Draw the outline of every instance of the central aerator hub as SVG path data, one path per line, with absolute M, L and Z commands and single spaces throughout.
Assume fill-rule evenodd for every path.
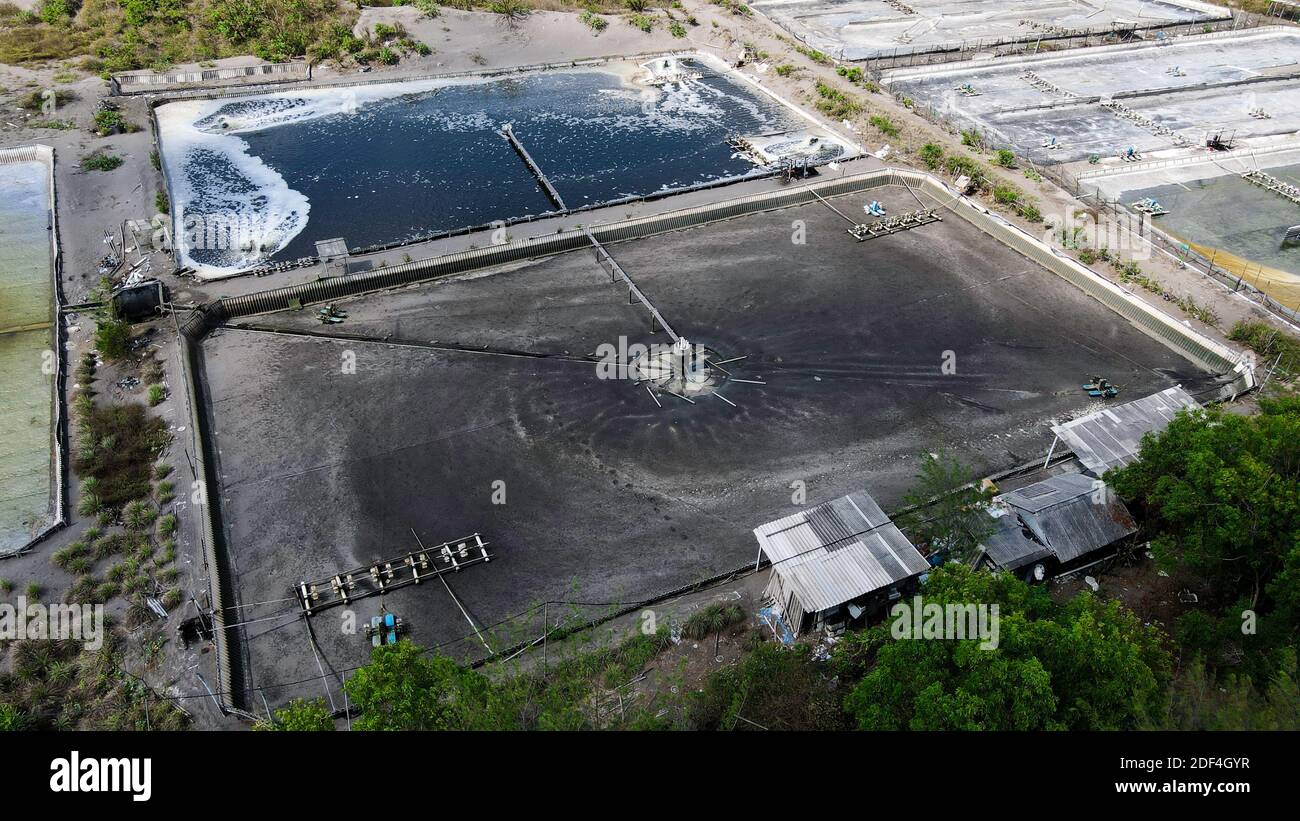
M 672 345 L 654 345 L 644 354 L 638 357 L 631 365 L 631 375 L 636 381 L 647 383 L 658 390 L 687 397 L 692 397 L 714 391 L 728 379 L 722 368 L 712 367 L 710 362 L 721 359 L 716 352 L 705 346 L 691 344 L 686 338 L 680 338 Z

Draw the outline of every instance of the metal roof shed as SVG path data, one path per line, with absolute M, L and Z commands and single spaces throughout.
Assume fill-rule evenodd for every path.
M 1200 405 L 1180 387 L 1175 386 L 1150 396 L 1110 408 L 1052 427 L 1058 440 L 1064 440 L 1085 467 L 1096 476 L 1102 476 L 1106 470 L 1128 464 L 1136 458 L 1142 438 L 1146 433 L 1163 431 L 1177 412 L 1185 408 L 1196 408 Z
M 845 604 L 854 617 L 861 614 L 870 595 L 893 587 L 928 570 L 928 563 L 867 493 L 861 491 L 763 525 L 753 530 L 760 547 L 760 560 L 765 555 L 773 565 L 767 595 L 795 633 L 801 632 L 810 614 L 815 625 Z
M 1053 555 L 1052 550 L 1025 536 L 1021 522 L 1015 511 L 1003 505 L 989 511 L 995 520 L 994 530 L 980 544 L 980 551 L 971 563 L 974 567 L 1015 572 Z
M 1049 547 L 1060 562 L 1065 563 L 1111 544 L 1137 531 L 1136 523 L 1122 501 L 1101 480 L 1080 474 L 1065 474 L 1048 479 L 1002 495 L 996 498 L 1016 512 L 1040 543 Z

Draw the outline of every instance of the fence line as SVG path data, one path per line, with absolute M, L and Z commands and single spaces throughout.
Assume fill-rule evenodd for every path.
M 1131 238 L 1136 238 L 1152 249 L 1174 258 L 1198 273 L 1219 283 L 1244 296 L 1286 323 L 1293 325 L 1300 324 L 1300 304 L 1289 306 L 1270 296 L 1254 284 L 1247 282 L 1244 275 L 1237 275 L 1216 266 L 1214 259 L 1206 257 L 1158 227 L 1149 219 L 1140 219 L 1120 201 L 1105 198 L 1095 186 L 1093 192 L 1085 192 L 1083 185 L 1084 175 L 1076 177 L 1060 167 L 1043 171 L 1044 175 L 1050 176 L 1086 205 L 1096 211 L 1110 213 L 1116 218 L 1115 222 Z M 1135 221 L 1145 226 L 1150 236 L 1127 228 Z

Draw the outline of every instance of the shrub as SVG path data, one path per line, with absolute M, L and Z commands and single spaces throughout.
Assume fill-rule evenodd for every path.
M 1016 168 L 1016 160 L 1013 152 L 1005 149 L 997 150 L 994 160 L 995 164 L 1007 168 Z
M 943 149 L 938 145 L 934 143 L 927 143 L 920 149 L 920 158 L 927 168 L 932 170 L 938 168 L 943 161 L 944 153 Z
M 863 80 L 864 76 L 861 68 L 857 67 L 838 66 L 836 70 L 838 75 L 847 79 L 851 82 L 857 84 Z
M 686 35 L 686 28 L 679 22 L 674 20 L 669 25 L 669 33 L 676 38 L 684 38 Z
M 603 31 L 608 25 L 608 21 L 603 17 L 588 10 L 584 10 L 579 17 L 581 21 L 596 33 Z
M 892 137 L 897 137 L 900 132 L 900 128 L 888 118 L 881 115 L 874 115 L 869 118 L 870 124 L 886 135 Z
M 127 121 L 120 111 L 109 109 L 102 109 L 95 114 L 93 122 L 93 131 L 101 137 L 122 133 L 128 133 L 137 129 Z
M 130 336 L 130 325 L 125 321 L 106 316 L 102 316 L 97 319 L 97 326 L 95 336 L 95 345 L 97 349 L 107 360 L 120 360 L 127 355 Z
M 151 491 L 151 467 L 160 452 L 170 442 L 170 435 L 164 422 L 158 417 L 149 417 L 143 403 L 128 404 L 94 408 L 80 427 L 74 466 L 80 476 L 97 478 L 99 484 L 96 492 L 104 508 L 115 509 L 132 500 L 145 498 Z M 108 523 L 114 519 L 110 512 L 105 517 Z
M 993 190 L 993 196 L 996 203 L 1009 205 L 1017 202 L 1021 196 L 1021 192 L 1017 189 L 1011 186 L 1005 185 L 996 185 Z
M 954 176 L 968 175 L 978 187 L 983 188 L 985 183 L 985 176 L 978 163 L 968 157 L 954 155 L 948 157 L 944 162 L 945 169 Z
M 83 543 L 75 542 L 65 547 L 58 550 L 53 553 L 50 558 L 52 563 L 56 566 L 64 570 L 68 571 L 73 561 L 84 556 L 86 552 L 86 548 Z
M 1284 333 L 1263 322 L 1242 320 L 1236 323 L 1228 334 L 1229 339 L 1244 344 L 1258 354 L 1263 363 L 1272 368 L 1275 361 L 1277 374 L 1285 378 L 1300 374 L 1300 339 Z
M 39 89 L 31 92 L 19 98 L 16 102 L 19 108 L 32 112 L 44 111 L 48 103 L 52 103 L 55 108 L 77 99 L 77 95 L 70 91 L 62 90 L 53 90 Z
M 157 511 L 148 503 L 142 500 L 138 500 L 128 503 L 123 512 L 125 525 L 129 530 L 142 531 L 151 526 L 157 517 Z
M 802 45 L 796 45 L 794 50 L 798 53 L 819 64 L 826 65 L 833 63 L 832 59 L 829 55 Z
M 148 391 L 148 401 L 151 406 L 155 406 L 161 403 L 166 398 L 167 394 L 166 388 L 160 384 L 154 384 L 149 386 Z
M 798 69 L 792 64 L 787 63 L 776 66 L 774 70 L 778 76 L 785 77 L 790 76 Z
M 287 707 L 276 710 L 273 721 L 264 721 L 254 726 L 256 730 L 300 732 L 315 731 L 330 731 L 335 730 L 330 710 L 323 700 L 308 701 L 303 699 L 293 699 Z
M 821 98 L 817 103 L 818 109 L 827 115 L 836 119 L 846 119 L 861 112 L 862 107 L 855 99 L 841 91 L 821 81 L 817 81 L 815 85 L 816 90 Z
M 628 19 L 628 23 L 646 33 L 651 32 L 654 24 L 653 18 L 643 14 L 633 14 Z
M 80 166 L 82 170 L 91 171 L 100 171 L 104 172 L 111 171 L 121 166 L 124 161 L 122 157 L 101 152 L 95 152 L 88 155 L 81 160 Z
M 487 7 L 492 13 L 500 15 L 510 21 L 521 19 L 531 13 L 531 8 L 525 0 L 490 0 Z
M 843 729 L 844 720 L 838 702 L 843 696 L 831 689 L 810 657 L 809 648 L 802 645 L 786 648 L 771 641 L 758 645 L 736 665 L 726 667 L 711 675 L 700 691 L 692 693 L 688 704 L 690 724 L 697 729 L 731 730 L 754 727 L 746 722 L 753 720 L 770 729 L 789 730 L 824 730 Z
M 100 538 L 92 544 L 92 551 L 96 559 L 104 559 L 116 554 L 125 552 L 127 545 L 127 538 L 122 533 L 113 533 Z
M 87 491 L 83 485 L 82 492 L 77 507 L 78 516 L 89 517 L 96 516 L 104 506 L 98 494 L 92 491 Z
M 682 631 L 684 637 L 696 640 L 701 640 L 730 626 L 743 622 L 746 618 L 745 609 L 734 603 L 729 604 L 713 603 L 702 608 L 691 615 L 684 624 Z

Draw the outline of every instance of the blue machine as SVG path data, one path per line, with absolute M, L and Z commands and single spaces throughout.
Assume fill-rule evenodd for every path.
M 365 630 L 366 634 L 371 640 L 373 647 L 395 644 L 398 640 L 399 632 L 404 632 L 406 628 L 405 622 L 386 611 L 380 615 L 372 617 L 369 624 Z

